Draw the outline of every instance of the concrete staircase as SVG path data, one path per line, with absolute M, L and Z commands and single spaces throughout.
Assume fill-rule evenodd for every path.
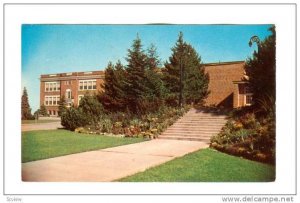
M 158 137 L 160 139 L 175 139 L 180 140 L 201 141 L 206 143 L 210 143 L 210 138 L 214 135 L 219 133 L 221 129 L 227 121 L 225 115 L 214 111 L 203 109 L 197 109 L 193 108 L 182 117 L 178 120 Z

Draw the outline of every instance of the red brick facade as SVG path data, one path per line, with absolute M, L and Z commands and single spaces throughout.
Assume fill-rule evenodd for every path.
M 209 74 L 210 81 L 208 88 L 210 92 L 209 96 L 205 100 L 205 105 L 209 106 L 213 106 L 235 108 L 240 107 L 246 105 L 245 100 L 244 88 L 246 87 L 246 82 L 241 82 L 245 76 L 244 73 L 245 73 L 244 69 L 245 63 L 244 61 L 238 61 L 234 62 L 215 63 L 205 64 L 205 72 Z
M 104 71 L 92 71 L 90 72 L 79 72 L 65 73 L 53 74 L 41 75 L 40 82 L 40 105 L 44 104 L 46 107 L 48 113 L 52 116 L 57 116 L 58 108 L 58 103 L 64 94 L 67 103 L 70 107 L 71 105 L 78 106 L 81 97 L 86 94 L 92 94 L 102 90 L 101 86 L 104 80 Z
M 81 97 L 86 94 L 92 94 L 102 90 L 101 86 L 104 82 L 104 71 L 92 71 L 90 72 L 78 72 L 54 74 L 41 75 L 40 82 L 40 105 L 44 104 L 49 114 L 53 116 L 57 116 L 58 107 L 58 103 L 61 97 L 64 95 L 69 105 L 78 106 Z M 238 61 L 236 62 L 215 63 L 205 64 L 205 72 L 209 74 L 210 81 L 208 88 L 210 92 L 209 96 L 205 100 L 205 105 L 209 106 L 213 106 L 235 108 L 247 105 L 249 106 L 252 95 L 248 90 L 246 93 L 247 82 L 241 80 L 245 77 L 244 72 L 245 61 Z

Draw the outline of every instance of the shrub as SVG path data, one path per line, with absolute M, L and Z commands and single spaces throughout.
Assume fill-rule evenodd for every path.
M 108 118 L 103 118 L 105 119 L 101 119 L 100 121 L 102 125 L 102 132 L 109 133 L 113 132 L 112 131 L 113 125 L 110 119 Z
M 97 100 L 96 96 L 93 96 L 85 95 L 80 101 L 79 109 L 85 114 L 85 116 L 90 118 L 93 123 L 96 123 L 103 114 L 103 111 L 104 109 L 101 103 Z
M 62 115 L 61 120 L 61 125 L 68 129 L 73 131 L 74 130 L 79 127 L 82 127 L 87 125 L 88 123 L 89 125 L 89 117 L 87 117 L 81 109 L 73 108 L 75 107 L 71 107 Z

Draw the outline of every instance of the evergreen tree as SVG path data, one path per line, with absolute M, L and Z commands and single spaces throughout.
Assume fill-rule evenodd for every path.
M 254 106 L 261 107 L 266 110 L 275 113 L 276 84 L 276 37 L 275 26 L 273 26 L 269 29 L 272 34 L 264 40 L 262 42 L 258 42 L 258 52 L 255 51 L 252 58 L 250 58 L 246 61 L 246 65 L 245 67 L 246 73 L 249 77 L 249 84 L 251 89 L 253 93 L 253 98 Z
M 125 87 L 127 94 L 126 104 L 129 109 L 130 110 L 135 113 L 142 113 L 143 109 L 144 109 L 143 104 L 147 92 L 146 79 L 147 57 L 142 48 L 141 40 L 138 36 L 133 42 L 131 49 L 128 49 L 128 55 L 126 59 L 128 63 L 126 70 L 127 73 L 125 83 Z
M 200 103 L 208 94 L 208 86 L 209 80 L 208 76 L 205 72 L 201 62 L 201 58 L 196 51 L 191 45 L 184 42 L 182 32 L 180 32 L 179 37 L 175 45 L 172 49 L 172 55 L 169 59 L 165 64 L 165 68 L 163 71 L 163 79 L 167 88 L 169 92 L 168 98 L 168 102 L 174 104 L 172 105 L 177 105 L 185 101 L 188 103 L 193 103 L 191 102 Z M 180 98 L 180 93 L 182 90 L 182 98 Z
M 184 97 L 187 103 L 201 103 L 203 99 L 207 97 L 209 92 L 208 91 L 209 76 L 205 72 L 204 68 L 201 62 L 201 58 L 195 50 L 191 45 L 187 45 L 187 52 L 188 54 L 186 58 L 184 58 L 184 67 L 186 67 L 184 70 L 184 82 L 183 80 L 184 88 L 183 86 L 184 93 Z
M 100 103 L 95 95 L 91 96 L 92 95 L 86 95 L 81 99 L 80 104 L 78 107 L 78 110 L 81 111 L 85 119 L 89 121 L 89 123 L 93 124 L 96 123 L 103 114 L 103 109 L 104 111 L 102 104 Z
M 111 112 L 112 111 L 121 111 L 125 109 L 125 104 L 124 97 L 125 97 L 123 85 L 125 76 L 125 71 L 120 61 L 119 60 L 115 66 L 110 62 L 109 63 L 105 71 L 105 82 L 103 86 L 104 90 L 103 94 L 101 96 L 100 100 L 106 109 Z
M 28 99 L 28 95 L 26 87 L 24 87 L 22 96 L 21 101 L 21 119 L 23 120 L 30 119 L 34 119 L 34 118 L 31 113 L 31 110 Z
M 65 95 L 63 95 L 60 100 L 59 102 L 58 113 L 59 116 L 63 116 L 61 115 L 64 114 L 66 112 L 67 108 L 67 103 L 65 97 Z
M 146 98 L 152 107 L 156 107 L 159 108 L 160 104 L 161 106 L 166 94 L 166 89 L 164 84 L 162 80 L 161 68 L 157 67 L 161 64 L 159 57 L 157 53 L 157 48 L 152 43 L 149 48 L 147 50 L 147 68 L 145 73 L 146 79 L 146 84 L 148 92 L 146 94 Z
M 44 104 L 43 103 L 40 107 L 39 114 L 43 116 L 49 116 L 49 114 L 47 112 L 46 108 Z
M 157 53 L 157 49 L 155 45 L 153 44 L 151 44 L 149 48 L 147 50 L 147 64 L 149 69 L 153 70 L 157 68 L 158 68 L 158 67 L 161 63 L 161 62 Z

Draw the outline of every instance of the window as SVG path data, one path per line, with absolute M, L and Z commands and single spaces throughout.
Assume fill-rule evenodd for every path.
M 80 80 L 79 83 L 79 90 L 96 90 L 96 80 Z
M 53 96 L 45 96 L 45 106 L 57 106 L 59 105 L 60 97 L 59 95 L 55 95 Z
M 248 106 L 252 105 L 252 96 L 253 94 L 250 88 L 251 87 L 246 86 L 244 90 L 245 94 L 245 105 Z
M 45 91 L 48 92 L 56 91 L 60 91 L 60 82 L 45 82 Z
M 70 89 L 67 89 L 66 92 L 66 97 L 67 99 L 71 99 L 72 97 L 72 93 Z
M 88 81 L 88 89 L 92 89 L 92 81 Z
M 245 104 L 246 105 L 251 105 L 252 103 L 252 94 L 248 94 L 246 95 L 245 96 L 245 101 L 246 99 Z

